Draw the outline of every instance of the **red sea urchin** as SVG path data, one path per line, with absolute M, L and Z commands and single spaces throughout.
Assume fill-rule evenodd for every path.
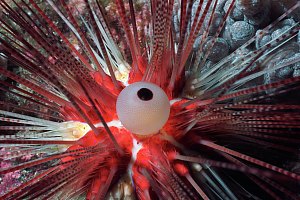
M 0 2 L 0 70 L 1 78 L 0 125 L 1 199 L 75 199 L 79 198 L 94 199 L 245 199 L 298 199 L 300 134 L 299 69 L 300 54 L 299 47 L 299 2 L 282 4 L 286 9 L 272 13 L 272 6 L 276 7 L 276 1 L 264 1 L 265 13 L 253 1 L 223 0 L 171 1 L 159 0 L 134 2 L 120 0 L 110 3 L 98 0 L 83 0 L 76 3 L 79 7 L 74 7 L 74 1 L 5 0 Z M 156 94 L 147 84 L 160 86 L 170 100 L 170 115 L 168 121 L 148 130 L 163 113 L 154 111 L 158 106 L 131 105 L 129 120 L 121 124 L 116 113 L 117 97 L 125 86 L 137 82 L 148 83 L 132 94 L 147 103 L 156 98 Z M 122 100 L 121 109 L 127 109 L 126 101 Z M 131 121 L 139 128 L 131 127 Z M 159 113 L 154 117 L 148 113 Z M 264 14 L 265 20 L 258 19 Z M 126 121 L 126 112 L 123 117 Z

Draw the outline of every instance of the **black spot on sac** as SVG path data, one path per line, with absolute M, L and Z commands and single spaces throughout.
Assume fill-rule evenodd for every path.
M 144 101 L 148 101 L 152 99 L 153 98 L 153 94 L 152 91 L 147 88 L 141 88 L 137 93 L 138 97 L 142 100 Z

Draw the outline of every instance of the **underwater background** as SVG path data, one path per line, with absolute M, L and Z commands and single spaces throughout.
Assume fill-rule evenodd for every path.
M 300 161 L 300 89 L 300 3 L 296 0 L 168 0 L 139 1 L 123 0 L 110 1 L 98 0 L 2 0 L 0 6 L 0 199 L 299 199 Z M 170 101 L 171 109 L 168 121 L 156 134 L 141 136 L 126 129 L 119 120 L 116 111 L 116 103 L 119 93 L 127 86 L 137 82 L 151 82 L 163 89 Z M 148 111 L 130 110 L 134 122 L 147 115 Z

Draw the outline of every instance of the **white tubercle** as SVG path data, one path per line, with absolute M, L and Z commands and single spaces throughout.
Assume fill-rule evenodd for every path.
M 110 128 L 111 127 L 123 128 L 123 126 L 119 120 L 112 120 L 114 121 L 107 122 L 107 124 Z M 95 125 L 94 123 L 95 127 L 99 128 L 100 127 L 104 127 L 104 125 L 100 122 L 96 124 Z
M 183 100 L 181 98 L 178 98 L 170 100 L 170 105 L 172 105 L 177 102 Z
M 141 142 L 139 142 L 135 139 L 133 137 L 133 142 L 132 155 L 130 163 L 128 167 L 128 172 L 131 178 L 133 174 L 133 173 L 132 169 L 133 165 L 136 160 L 138 152 L 142 149 L 143 146 Z

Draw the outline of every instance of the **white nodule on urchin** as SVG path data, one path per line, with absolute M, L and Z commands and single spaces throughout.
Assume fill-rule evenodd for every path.
M 170 111 L 170 105 L 168 97 L 162 89 L 156 85 L 151 83 L 145 82 L 137 82 L 128 86 L 122 90 L 118 97 L 116 107 L 118 117 L 121 122 L 126 129 L 135 134 L 144 135 L 149 135 L 157 133 L 164 125 L 167 121 L 169 117 Z

